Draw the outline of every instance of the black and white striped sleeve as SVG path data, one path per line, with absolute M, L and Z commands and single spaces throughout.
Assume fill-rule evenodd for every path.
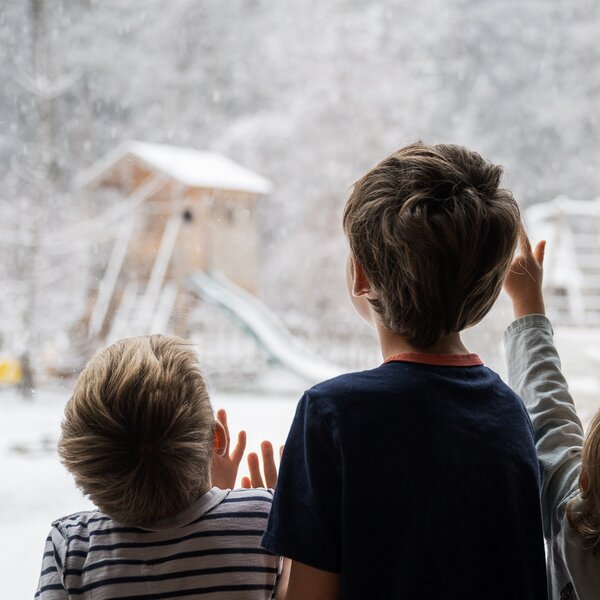
M 68 600 L 69 597 L 62 580 L 63 566 L 64 558 L 66 554 L 66 544 L 60 533 L 54 527 L 46 539 L 42 561 L 41 571 L 37 590 L 35 594 L 35 600 Z

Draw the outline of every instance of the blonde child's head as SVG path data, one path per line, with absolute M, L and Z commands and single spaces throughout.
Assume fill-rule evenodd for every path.
M 357 182 L 346 205 L 343 222 L 352 258 L 360 264 L 376 296 L 369 300 L 385 328 L 404 337 L 415 347 L 429 348 L 447 334 L 458 332 L 480 321 L 488 312 L 497 298 L 516 246 L 521 225 L 518 206 L 510 191 L 500 186 L 502 168 L 486 161 L 478 154 L 456 145 L 428 145 L 417 143 L 398 150 L 375 167 Z
M 215 422 L 205 383 L 195 353 L 186 342 L 177 338 L 155 335 L 120 340 L 93 357 L 79 377 L 73 394 L 66 406 L 59 447 L 60 457 L 82 491 L 106 514 L 117 521 L 128 524 L 150 523 L 175 514 L 187 506 L 208 488 Z
M 593 419 L 589 427 L 583 446 L 580 480 L 580 492 L 567 504 L 567 515 L 571 525 L 578 531 L 588 548 L 600 549 L 600 410 Z

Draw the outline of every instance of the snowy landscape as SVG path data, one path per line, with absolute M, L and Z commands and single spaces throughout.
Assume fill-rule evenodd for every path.
M 375 336 L 354 314 L 346 295 L 344 269 L 348 249 L 341 230 L 341 213 L 352 184 L 367 169 L 401 145 L 417 140 L 465 144 L 505 168 L 505 183 L 517 196 L 533 239 L 548 239 L 545 286 L 565 371 L 584 423 L 600 406 L 600 76 L 600 5 L 590 0 L 543 2 L 452 0 L 293 3 L 258 0 L 187 0 L 132 2 L 86 0 L 4 0 L 0 6 L 0 508 L 2 598 L 30 598 L 36 586 L 43 543 L 52 519 L 89 506 L 60 464 L 55 450 L 63 407 L 79 371 L 96 350 L 123 336 L 165 332 L 193 340 L 212 390 L 213 406 L 227 408 L 232 432 L 246 428 L 252 450 L 265 438 L 282 445 L 300 394 L 310 385 L 344 371 L 371 368 L 381 360 Z M 512 317 L 504 295 L 492 313 L 464 337 L 467 347 L 504 376 L 501 336 Z

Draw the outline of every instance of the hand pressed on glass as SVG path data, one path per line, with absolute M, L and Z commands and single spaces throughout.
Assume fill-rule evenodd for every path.
M 238 433 L 237 444 L 231 451 L 231 442 L 227 419 L 227 415 L 224 409 L 217 410 L 217 421 L 215 429 L 215 444 L 214 451 L 211 463 L 211 473 L 212 485 L 224 489 L 233 489 L 236 483 L 239 466 L 245 451 L 246 445 L 246 432 L 242 430 Z
M 274 489 L 276 485 L 278 475 L 274 457 L 274 451 L 271 441 L 263 441 L 261 444 L 261 450 L 264 478 L 260 470 L 260 463 L 257 453 L 250 453 L 247 458 L 249 471 L 249 476 L 242 477 L 241 485 L 245 488 L 250 488 L 265 487 Z M 280 446 L 280 459 L 282 455 L 284 447 Z
M 515 319 L 530 314 L 545 314 L 545 310 L 542 291 L 543 269 L 543 264 L 546 242 L 540 241 L 533 251 L 526 233 L 522 231 L 520 239 L 520 253 L 514 258 L 504 282 L 504 287 L 512 302 Z

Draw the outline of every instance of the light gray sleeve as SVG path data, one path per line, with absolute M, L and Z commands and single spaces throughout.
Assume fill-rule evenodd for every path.
M 528 315 L 515 321 L 509 326 L 504 335 L 508 369 L 509 384 L 523 399 L 533 424 L 537 454 L 543 470 L 542 505 L 545 538 L 550 539 L 559 532 L 566 502 L 578 488 L 578 480 L 581 462 L 581 452 L 583 440 L 583 430 L 565 379 L 561 372 L 561 364 L 553 339 L 553 331 L 549 320 L 544 315 Z

